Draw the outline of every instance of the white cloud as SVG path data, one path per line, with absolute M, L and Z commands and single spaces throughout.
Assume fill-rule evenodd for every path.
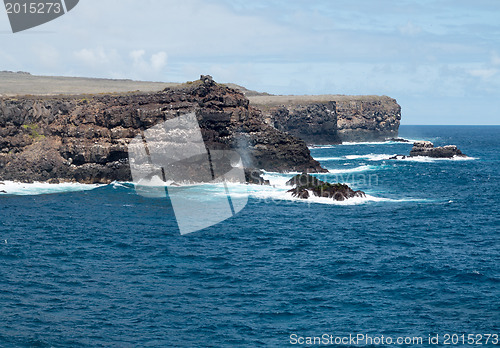
M 151 59 L 151 63 L 152 67 L 155 71 L 159 71 L 165 67 L 167 63 L 167 54 L 164 52 L 159 52 L 157 53 L 152 55 Z
M 145 50 L 134 50 L 129 53 L 129 56 L 132 60 L 134 68 L 136 72 L 145 74 L 156 73 L 160 72 L 167 64 L 167 55 L 165 52 L 161 51 L 151 55 L 149 59 L 147 59 Z
M 420 26 L 416 25 L 409 21 L 405 26 L 401 26 L 398 28 L 401 34 L 404 35 L 411 36 L 415 36 L 421 33 L 422 32 L 422 28 Z
M 493 51 L 491 55 L 491 64 L 494 65 L 500 65 L 500 57 L 496 51 Z
M 51 69 L 58 68 L 59 64 L 60 56 L 58 49 L 48 44 L 39 43 L 33 46 L 33 50 L 35 54 L 38 58 L 39 62 L 44 66 Z
M 482 79 L 487 80 L 495 76 L 499 71 L 498 69 L 491 68 L 489 69 L 474 69 L 469 71 L 469 73 L 471 76 L 478 77 Z
M 79 60 L 84 64 L 88 66 L 93 67 L 107 65 L 111 63 L 116 61 L 119 57 L 119 56 L 116 50 L 108 50 L 101 48 L 89 49 L 85 48 L 78 51 L 74 53 L 75 57 Z

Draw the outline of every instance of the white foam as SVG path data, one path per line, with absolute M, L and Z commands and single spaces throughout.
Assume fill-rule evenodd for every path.
M 409 139 L 403 138 L 408 141 L 407 142 L 399 141 L 392 141 L 386 140 L 388 141 L 370 142 L 343 142 L 342 144 L 326 145 L 313 145 L 309 146 L 309 149 L 328 149 L 335 148 L 339 146 L 345 146 L 366 145 L 373 145 L 402 144 L 411 145 L 415 142 L 420 141 L 425 141 L 422 139 Z
M 0 195 L 17 195 L 21 196 L 51 194 L 57 193 L 74 192 L 85 191 L 92 190 L 105 185 L 89 184 L 69 183 L 53 184 L 36 182 L 34 183 L 22 183 L 9 181 L 5 181 L 3 186 L 0 183 L 0 191 L 4 191 L 7 193 L 0 193 Z
M 387 154 L 377 154 L 369 153 L 371 154 L 359 155 L 348 155 L 344 157 L 347 159 L 365 159 L 371 161 L 380 161 L 389 159 L 391 157 L 395 156 L 396 154 L 391 155 Z
M 343 157 L 333 157 L 329 158 L 323 157 L 314 158 L 319 161 L 326 161 L 332 159 L 336 159 L 343 160 L 341 159 L 352 160 L 358 160 L 379 161 L 383 161 L 388 160 L 398 154 L 377 154 L 369 153 L 371 154 L 353 155 L 347 155 Z M 446 161 L 466 161 L 475 160 L 478 158 L 472 157 L 467 157 L 455 156 L 452 158 L 435 158 L 423 156 L 416 156 L 412 157 L 408 156 L 403 159 L 396 159 L 406 161 L 425 162 Z
M 455 156 L 451 158 L 435 158 L 424 156 L 417 156 L 409 157 L 409 156 L 403 159 L 396 159 L 399 161 L 405 161 L 416 162 L 429 163 L 443 161 L 470 161 L 475 160 L 478 158 L 472 157 L 467 157 Z
M 318 197 L 311 194 L 308 199 L 302 199 L 297 197 L 293 197 L 291 193 L 287 192 L 290 188 L 289 186 L 286 190 L 273 189 L 268 187 L 250 193 L 251 196 L 257 199 L 268 201 L 284 201 L 305 203 L 309 204 L 313 203 L 316 204 L 339 205 L 343 206 L 358 205 L 380 202 L 415 202 L 426 201 L 422 199 L 403 198 L 405 199 L 394 199 L 377 197 L 367 194 L 366 197 L 355 197 L 342 201 L 337 201 L 331 198 L 322 197 Z
M 342 160 L 346 158 L 343 157 L 314 157 L 315 160 L 320 161 L 329 161 Z
M 380 167 L 378 166 L 367 165 L 363 165 L 354 168 L 344 169 L 333 169 L 327 168 L 330 174 L 336 174 L 355 173 L 359 172 L 370 171 L 380 169 Z
M 356 197 L 343 201 L 336 201 L 330 198 L 318 197 L 311 194 L 308 199 L 304 199 L 293 197 L 291 193 L 287 192 L 293 186 L 287 186 L 285 183 L 298 173 L 290 173 L 286 174 L 270 172 L 266 172 L 262 175 L 265 179 L 270 181 L 271 186 L 261 185 L 248 185 L 248 194 L 252 197 L 267 201 L 286 201 L 306 203 L 310 204 L 312 203 L 336 205 L 353 205 L 366 204 L 372 202 L 398 202 L 425 201 L 411 198 L 398 199 L 394 199 L 377 197 L 367 194 L 366 197 Z M 348 171 L 357 170 L 357 171 L 370 170 L 377 167 L 371 166 L 362 166 L 357 168 L 351 169 Z M 331 171 L 328 173 L 319 173 L 318 177 L 326 176 L 327 178 L 329 175 L 336 174 Z

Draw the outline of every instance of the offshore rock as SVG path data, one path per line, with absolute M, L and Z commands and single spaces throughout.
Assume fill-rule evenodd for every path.
M 322 197 L 331 198 L 337 201 L 343 201 L 350 198 L 357 197 L 367 197 L 363 191 L 353 191 L 348 185 L 339 183 L 333 184 L 319 180 L 318 178 L 308 174 L 298 174 L 285 183 L 290 186 L 295 186 L 294 188 L 288 191 L 292 196 L 303 199 L 307 199 L 310 197 L 311 193 L 318 197 Z
M 455 145 L 448 145 L 441 147 L 434 147 L 434 143 L 427 141 L 418 141 L 413 144 L 413 148 L 410 152 L 410 156 L 423 156 L 437 158 L 452 158 L 456 156 L 461 157 L 468 157 L 460 151 Z

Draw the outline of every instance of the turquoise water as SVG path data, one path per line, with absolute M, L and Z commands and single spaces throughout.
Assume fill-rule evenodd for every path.
M 0 347 L 177 347 L 290 346 L 290 335 L 306 336 L 364 334 L 375 336 L 420 336 L 427 339 L 430 334 L 500 334 L 500 188 L 500 127 L 401 126 L 400 136 L 414 140 L 430 140 L 437 145 L 456 144 L 471 160 L 388 160 L 393 154 L 409 154 L 411 145 L 402 143 L 352 144 L 313 148 L 312 153 L 331 173 L 321 177 L 331 181 L 343 181 L 368 193 L 368 199 L 337 204 L 325 199 L 311 203 L 290 198 L 282 184 L 290 175 L 266 173 L 275 187 L 249 187 L 249 204 L 235 217 L 199 232 L 181 236 L 169 200 L 139 197 L 128 183 L 97 187 L 77 186 L 4 185 L 10 194 L 0 195 L 0 319 Z M 244 194 L 246 187 L 235 187 Z

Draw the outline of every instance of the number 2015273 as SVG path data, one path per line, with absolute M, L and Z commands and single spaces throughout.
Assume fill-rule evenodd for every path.
M 63 12 L 62 8 L 61 3 L 23 3 L 9 2 L 4 4 L 8 14 L 58 14 Z

